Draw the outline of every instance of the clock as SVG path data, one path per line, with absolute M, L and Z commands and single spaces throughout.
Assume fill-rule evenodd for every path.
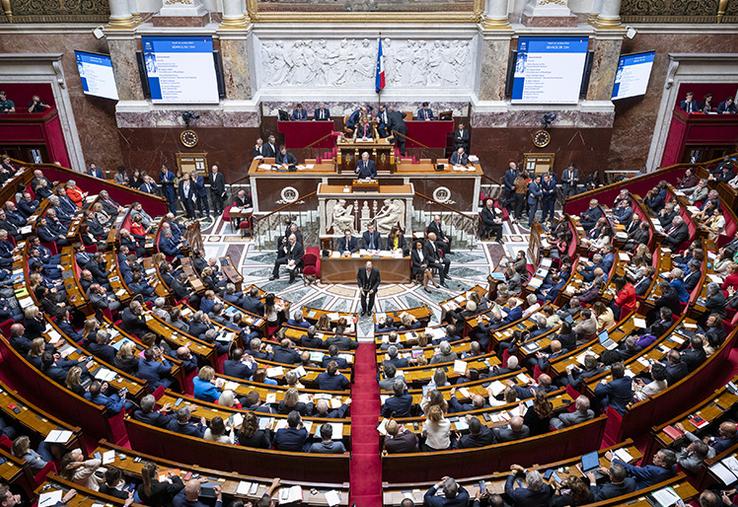
M 179 138 L 182 145 L 188 148 L 192 148 L 196 146 L 199 142 L 199 138 L 195 131 L 191 130 L 192 129 L 188 129 L 181 132 Z
M 533 135 L 533 144 L 539 148 L 543 148 L 549 145 L 551 141 L 551 136 L 549 132 L 545 130 L 541 129 L 536 131 Z

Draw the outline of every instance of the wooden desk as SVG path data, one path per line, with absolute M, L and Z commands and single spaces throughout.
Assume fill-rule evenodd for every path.
M 151 462 L 156 463 L 161 473 L 166 470 L 182 477 L 188 472 L 199 475 L 205 478 L 210 482 L 215 482 L 220 484 L 224 496 L 253 501 L 258 500 L 267 490 L 271 482 L 271 478 L 242 475 L 231 472 L 225 472 L 172 461 L 138 452 L 115 445 L 103 440 L 94 451 L 103 455 L 107 452 L 113 451 L 114 455 L 110 464 L 121 470 L 124 475 L 140 481 L 144 462 Z M 327 483 L 309 484 L 285 480 L 281 483 L 287 487 L 298 485 L 303 486 L 304 505 L 315 506 L 326 506 L 325 493 L 331 490 L 337 491 L 341 498 L 341 505 L 348 505 L 348 483 L 331 484 Z M 239 485 L 243 482 L 258 483 L 258 490 L 252 495 L 238 493 Z M 316 494 L 311 493 L 313 488 L 317 490 Z M 275 493 L 276 498 L 280 493 Z
M 357 271 L 364 268 L 366 261 L 372 261 L 374 268 L 379 270 L 382 283 L 410 283 L 410 257 L 383 257 L 367 255 L 363 256 L 356 255 L 349 257 L 331 257 L 323 258 L 321 262 L 321 282 L 326 283 L 333 283 L 356 284 Z
M 391 172 L 395 166 L 395 160 L 394 147 L 387 138 L 379 138 L 366 141 L 355 140 L 342 136 L 338 138 L 336 145 L 337 149 L 336 163 L 339 172 L 353 174 L 357 163 L 361 158 L 361 153 L 368 152 L 371 159 L 375 161 L 378 172 Z

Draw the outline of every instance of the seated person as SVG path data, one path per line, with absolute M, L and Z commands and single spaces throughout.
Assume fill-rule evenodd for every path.
M 320 433 L 321 441 L 314 443 L 309 447 L 308 452 L 312 453 L 331 454 L 341 454 L 346 452 L 343 442 L 340 440 L 333 440 L 333 425 L 325 423 L 320 426 Z
M 359 123 L 356 127 L 353 134 L 353 140 L 356 141 L 357 139 L 362 140 L 368 140 L 374 138 L 374 128 L 370 122 L 368 117 L 363 117 Z
M 359 240 L 352 235 L 352 230 L 347 228 L 344 232 L 344 236 L 337 239 L 336 244 L 336 251 L 342 256 L 351 256 L 351 254 L 358 252 L 359 248 Z
M 417 111 L 415 117 L 416 120 L 422 120 L 426 121 L 434 119 L 434 114 L 432 110 L 429 106 L 429 102 L 423 102 L 421 106 Z
M 295 121 L 307 121 L 307 112 L 301 103 L 297 103 L 295 107 L 290 116 L 290 120 Z
M 286 168 L 290 166 L 294 166 L 297 164 L 297 160 L 295 156 L 287 151 L 287 149 L 283 144 L 279 151 L 276 155 L 275 159 L 275 163 Z
M 394 382 L 392 387 L 394 395 L 385 400 L 381 410 L 382 417 L 388 418 L 397 417 L 407 417 L 411 416 L 411 408 L 413 404 L 412 396 L 407 391 L 404 381 L 398 378 Z
M 675 475 L 676 456 L 674 452 L 668 449 L 660 449 L 654 456 L 652 460 L 652 464 L 638 466 L 623 462 L 618 458 L 613 458 L 612 463 L 620 465 L 624 468 L 628 476 L 634 478 L 636 482 L 636 489 L 648 487 L 668 479 Z
M 382 242 L 380 233 L 376 229 L 374 224 L 370 222 L 367 226 L 367 230 L 362 235 L 362 244 L 363 248 L 367 250 L 374 251 L 382 249 Z
M 278 429 L 275 434 L 274 439 L 275 448 L 282 451 L 288 451 L 301 452 L 304 450 L 305 444 L 309 436 L 307 429 L 305 429 L 302 423 L 302 419 L 299 412 L 293 410 L 288 415 L 287 419 L 288 427 Z
M 406 453 L 418 451 L 418 442 L 417 435 L 403 426 L 395 420 L 391 419 L 385 424 L 385 430 L 387 434 L 384 439 L 384 449 L 388 454 L 397 453 Z
M 572 426 L 594 418 L 594 412 L 590 407 L 590 399 L 583 395 L 579 395 L 575 401 L 575 412 L 564 412 L 551 419 L 550 423 L 552 428 L 559 429 L 568 426 Z
M 464 166 L 468 165 L 469 161 L 468 160 L 468 156 L 465 152 L 464 146 L 460 146 L 451 156 L 449 160 L 450 163 L 455 166 Z
M 604 379 L 598 384 L 595 390 L 595 396 L 603 408 L 610 406 L 620 414 L 624 414 L 633 399 L 632 378 L 625 375 L 625 368 L 622 362 L 617 362 L 611 366 L 611 370 L 612 380 L 608 382 Z

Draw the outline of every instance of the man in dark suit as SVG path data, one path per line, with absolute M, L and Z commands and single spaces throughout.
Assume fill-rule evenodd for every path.
M 632 477 L 628 477 L 625 468 L 621 465 L 613 464 L 607 469 L 606 474 L 609 478 L 609 482 L 598 486 L 594 472 L 587 473 L 587 476 L 590 482 L 590 490 L 593 496 L 593 501 L 598 502 L 621 496 L 633 492 L 636 488 L 636 480 Z
M 665 235 L 662 241 L 673 249 L 685 241 L 689 238 L 689 230 L 687 225 L 681 216 L 677 216 L 673 218 L 670 228 L 664 230 Z
M 470 497 L 468 492 L 453 479 L 449 477 L 444 477 L 441 481 L 431 487 L 424 495 L 424 505 L 428 507 L 466 507 L 469 503 Z M 439 490 L 443 490 L 443 495 L 438 495 Z
M 266 156 L 268 149 L 264 144 L 263 140 L 258 137 L 252 150 L 252 156 L 255 158 L 260 157 L 262 158 Z
M 599 220 L 603 216 L 603 212 L 596 199 L 590 200 L 588 209 L 581 213 L 580 214 L 580 222 L 583 228 L 588 231 L 594 227 Z
M 515 189 L 515 181 L 518 176 L 518 171 L 516 163 L 510 160 L 508 167 L 503 176 L 503 205 L 510 211 L 512 212 Z
M 223 174 L 219 172 L 219 167 L 216 165 L 212 165 L 210 175 L 209 173 L 210 192 L 213 203 L 215 214 L 222 214 L 224 210 L 224 203 L 226 196 L 224 176 Z
M 239 347 L 232 350 L 230 358 L 224 361 L 223 371 L 224 375 L 230 376 L 243 379 L 250 379 L 256 369 L 256 363 L 252 361 L 247 362 L 244 358 L 244 351 Z
M 376 295 L 381 279 L 379 271 L 372 266 L 372 262 L 368 261 L 364 268 L 359 268 L 357 275 L 357 283 L 360 290 L 361 306 L 362 310 L 360 316 L 368 315 L 372 312 Z
M 643 464 L 639 466 L 634 465 L 624 462 L 618 458 L 613 459 L 612 463 L 620 465 L 624 468 L 627 474 L 635 479 L 636 483 L 636 489 L 645 488 L 663 481 L 675 475 L 676 455 L 671 449 L 661 449 L 653 456 L 651 464 Z
M 449 278 L 450 260 L 444 256 L 442 257 L 437 245 L 437 236 L 433 233 L 428 233 L 424 248 L 424 253 L 428 267 L 437 269 L 439 274 L 440 284 L 445 287 L 447 286 L 445 280 Z
M 278 254 L 270 280 L 275 280 L 279 278 L 279 270 L 281 265 L 287 265 L 289 273 L 289 284 L 295 281 L 297 270 L 302 262 L 304 251 L 302 244 L 298 243 L 295 235 L 291 234 L 285 244 L 280 247 Z
M 470 417 L 468 421 L 469 433 L 460 438 L 458 444 L 458 448 L 470 448 L 481 447 L 493 444 L 495 441 L 494 433 L 485 425 L 483 425 L 477 417 Z
M 717 110 L 718 114 L 734 114 L 738 113 L 738 108 L 737 108 L 733 97 L 729 97 L 721 102 L 718 106 Z
M 444 232 L 442 223 L 440 215 L 434 215 L 432 220 L 429 224 L 426 230 L 426 233 L 435 233 L 437 240 L 437 246 L 443 249 L 446 254 L 452 253 L 450 245 L 451 243 L 451 238 Z
M 384 427 L 387 434 L 384 439 L 384 449 L 388 454 L 397 453 L 407 453 L 417 451 L 417 436 L 411 431 L 402 426 L 396 420 L 389 420 Z
M 578 184 L 579 180 L 579 170 L 571 164 L 567 167 L 566 167 L 562 173 L 562 187 L 564 198 L 577 193 Z
M 166 429 L 177 433 L 195 437 L 202 438 L 205 428 L 205 421 L 203 417 L 197 424 L 190 422 L 191 416 L 191 412 L 189 406 L 183 406 L 177 410 L 174 419 L 170 420 L 166 427 Z
M 280 148 L 280 152 L 276 154 L 276 164 L 281 166 L 288 167 L 293 166 L 297 164 L 297 160 L 295 156 L 287 151 L 286 147 L 283 144 Z
M 701 106 L 694 98 L 694 92 L 688 91 L 684 99 L 680 101 L 679 105 L 682 110 L 688 113 L 693 113 L 701 111 Z
M 468 156 L 465 152 L 465 148 L 463 146 L 459 146 L 454 153 L 453 152 L 450 158 L 450 163 L 455 166 L 460 165 L 465 167 L 468 163 Z
M 290 119 L 293 121 L 307 121 L 307 112 L 301 103 L 298 103 L 293 111 L 292 111 Z
M 359 250 L 359 244 L 357 239 L 352 235 L 352 231 L 349 229 L 344 230 L 344 236 L 337 240 L 336 250 L 342 255 L 351 255 Z
M 389 127 L 389 116 L 388 111 L 385 105 L 381 104 L 378 109 L 377 116 L 377 130 L 380 137 L 384 138 L 390 136 Z
M 172 416 L 165 413 L 167 411 L 163 408 L 159 411 L 155 410 L 156 400 L 154 396 L 149 394 L 144 396 L 141 400 L 140 405 L 140 409 L 136 409 L 133 414 L 134 419 L 144 423 L 162 428 L 166 427 L 172 420 Z
M 398 379 L 394 381 L 392 388 L 393 395 L 386 399 L 381 410 L 382 417 L 388 418 L 407 417 L 411 415 L 411 409 L 413 402 L 412 395 L 407 392 L 404 380 Z
M 309 436 L 307 429 L 303 428 L 301 417 L 299 412 L 293 410 L 287 416 L 288 427 L 277 430 L 274 439 L 275 448 L 282 451 L 289 451 L 300 452 L 304 450 L 304 446 Z
M 679 352 L 675 350 L 671 350 L 667 355 L 666 369 L 667 381 L 670 386 L 688 375 L 689 371 L 687 364 L 683 361 Z
M 355 171 L 358 179 L 376 179 L 377 175 L 376 163 L 369 158 L 369 153 L 365 151 L 361 156 L 361 160 L 356 164 Z
M 276 139 L 274 135 L 269 135 L 267 142 L 263 147 L 263 156 L 266 158 L 275 158 L 278 153 L 278 148 L 276 143 Z
M 185 173 L 179 183 L 179 196 L 186 213 L 187 218 L 191 219 L 195 218 L 195 209 L 196 191 L 194 183 L 192 182 L 190 174 Z
M 548 505 L 554 494 L 553 488 L 543 480 L 543 478 L 539 472 L 535 470 L 528 471 L 520 465 L 515 464 L 510 466 L 511 474 L 507 477 L 504 488 L 505 494 L 512 502 L 516 506 L 541 506 Z
M 323 104 L 319 104 L 321 105 L 314 111 L 314 120 L 319 121 L 327 121 L 331 120 L 330 110 Z
M 595 390 L 595 395 L 603 408 L 610 406 L 620 414 L 624 414 L 627 409 L 627 405 L 633 400 L 632 378 L 625 375 L 625 368 L 622 362 L 616 362 L 611 367 L 612 380 L 606 383 L 604 380 L 598 384 Z
M 483 237 L 494 235 L 496 241 L 501 242 L 502 240 L 503 224 L 502 214 L 495 208 L 493 199 L 486 199 L 485 205 L 480 214 L 480 218 L 482 222 L 482 229 L 479 234 Z
M 407 127 L 404 120 L 404 114 L 400 111 L 390 110 L 388 114 L 389 122 L 388 129 L 390 133 L 394 138 L 394 142 L 399 148 L 401 155 L 405 156 L 405 139 L 407 132 Z
M 468 151 L 470 143 L 470 135 L 469 131 L 465 127 L 464 123 L 459 123 L 457 130 L 454 133 L 454 148 L 464 147 L 465 151 Z
M 372 251 L 379 250 L 382 248 L 381 237 L 380 233 L 376 231 L 375 227 L 373 223 L 369 223 L 367 226 L 367 230 L 362 235 L 362 242 L 363 248 Z
M 417 110 L 415 118 L 417 120 L 429 121 L 434 119 L 434 115 L 432 110 L 429 106 L 429 102 L 423 102 L 421 107 Z

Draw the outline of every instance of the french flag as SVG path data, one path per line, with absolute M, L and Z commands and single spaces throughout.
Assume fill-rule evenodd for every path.
M 375 76 L 375 89 L 376 93 L 380 93 L 385 87 L 385 73 L 383 57 L 382 41 L 381 36 L 378 40 L 378 50 L 376 63 Z

